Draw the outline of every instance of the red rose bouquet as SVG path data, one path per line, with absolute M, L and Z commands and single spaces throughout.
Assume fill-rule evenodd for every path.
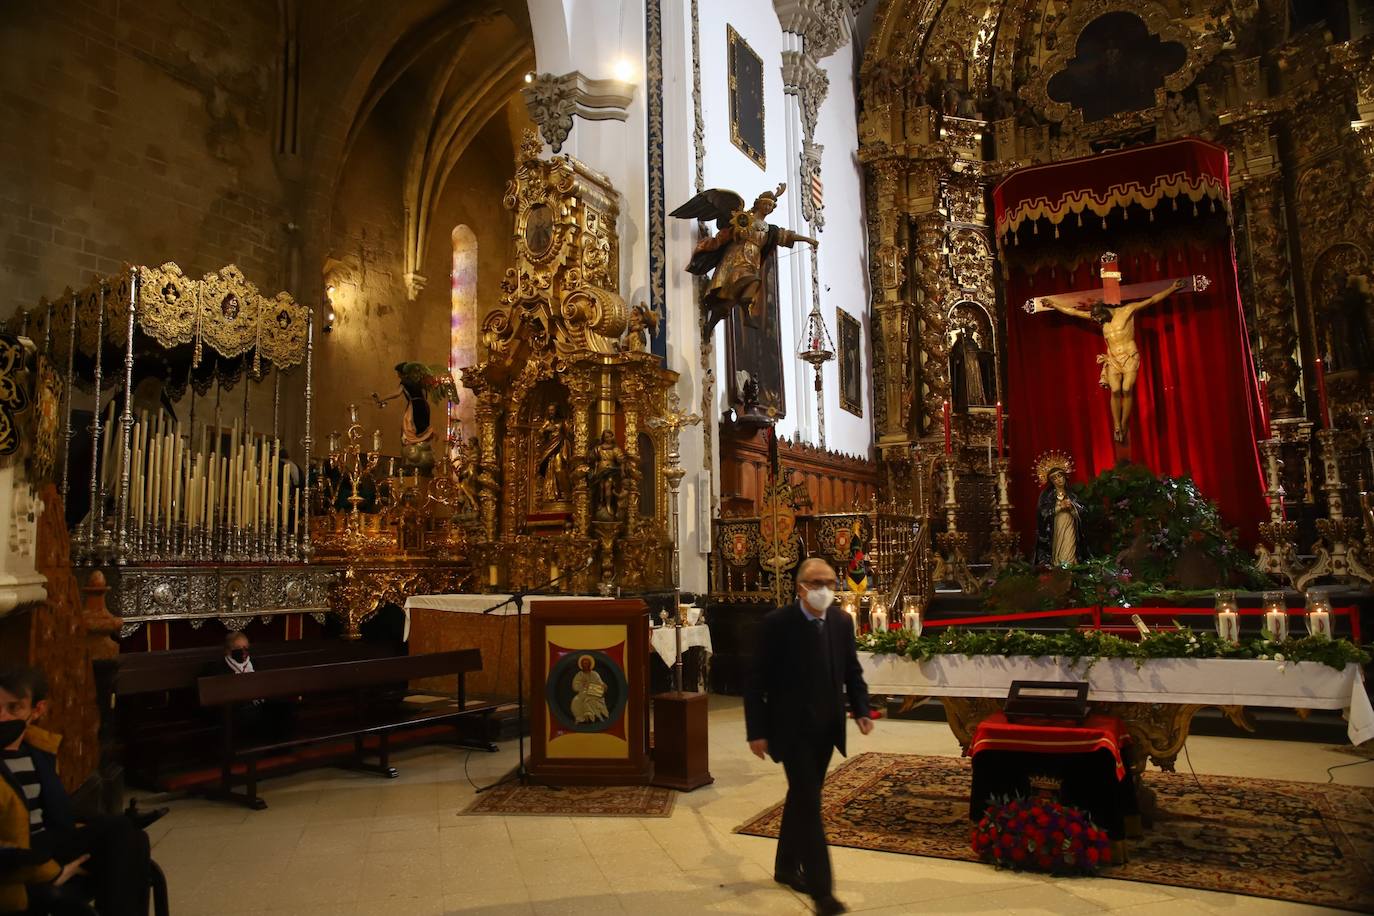
M 989 804 L 982 819 L 971 831 L 972 850 L 983 859 L 1001 867 L 1066 874 L 1093 874 L 1102 865 L 1111 862 L 1111 843 L 1106 831 L 1098 828 L 1082 810 L 1046 799 L 1011 799 Z

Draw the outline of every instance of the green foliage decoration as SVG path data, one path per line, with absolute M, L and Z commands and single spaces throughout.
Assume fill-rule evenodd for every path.
M 984 607 L 994 612 L 1009 612 L 1068 607 L 1166 605 L 1210 595 L 1217 586 L 1259 590 L 1274 587 L 1249 556 L 1237 546 L 1235 532 L 1224 527 L 1217 506 L 1205 498 L 1190 477 L 1160 478 L 1140 465 L 1123 464 L 1073 488 L 1083 506 L 1082 535 L 1095 557 L 1083 563 L 1038 570 L 1022 560 L 1006 564 L 995 577 L 985 582 Z
M 1257 639 L 1231 644 L 1213 633 L 1195 631 L 1179 625 L 1176 630 L 1156 630 L 1136 641 L 1095 630 L 1073 630 L 1057 633 L 1031 633 L 1024 630 L 980 630 L 952 627 L 926 633 L 914 638 L 908 630 L 887 630 L 858 637 L 858 649 L 877 654 L 894 654 L 922 662 L 939 655 L 1061 657 L 1089 668 L 1100 658 L 1133 658 L 1139 666 L 1152 659 L 1262 659 L 1284 664 L 1291 662 L 1317 662 L 1342 671 L 1349 663 L 1369 664 L 1371 646 L 1361 647 L 1345 639 L 1332 639 L 1319 635 L 1275 641 L 1267 632 Z

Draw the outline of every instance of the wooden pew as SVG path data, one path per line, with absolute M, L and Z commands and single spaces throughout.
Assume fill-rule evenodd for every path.
M 463 650 L 205 677 L 197 680 L 201 705 L 221 708 L 221 783 L 213 795 L 261 810 L 267 803 L 257 795 L 258 759 L 307 745 L 354 739 L 351 766 L 393 777 L 399 774 L 389 763 L 389 739 L 396 730 L 449 723 L 457 727 L 471 717 L 485 723 L 497 704 L 466 699 L 465 674 L 482 669 L 480 649 Z M 352 693 L 353 713 L 345 721 L 328 723 L 286 739 L 237 745 L 234 733 L 234 706 L 260 700 L 294 701 L 299 698 L 335 693 Z M 393 687 L 416 679 L 457 675 L 457 694 L 452 703 L 415 709 L 402 709 Z M 364 737 L 376 737 L 378 764 L 364 764 Z M 232 769 L 237 761 L 245 763 L 244 792 L 233 791 L 237 778 Z M 457 744 L 495 752 L 495 744 L 458 738 Z
M 185 762 L 186 752 L 218 730 L 213 717 L 207 717 L 197 701 L 197 682 L 208 666 L 223 656 L 223 647 L 213 646 L 157 652 L 127 653 L 118 656 L 114 683 L 116 719 L 122 760 L 133 778 L 150 788 L 157 788 L 161 773 L 167 763 Z M 335 639 L 256 644 L 251 648 L 255 670 L 269 670 L 395 656 L 395 647 Z

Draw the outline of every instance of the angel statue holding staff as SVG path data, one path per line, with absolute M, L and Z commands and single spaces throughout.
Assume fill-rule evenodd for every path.
M 698 242 L 686 270 L 699 276 L 715 270 L 702 297 L 706 334 L 736 306 L 744 307 L 751 319 L 759 315 L 756 302 L 764 285 L 764 275 L 772 249 L 776 246 L 790 247 L 799 241 L 818 246 L 817 240 L 768 223 L 765 218 L 773 212 L 786 187 L 784 182 L 774 190 L 761 193 L 749 209 L 744 209 L 742 196 L 726 189 L 709 189 L 701 192 L 671 213 L 673 217 L 683 219 L 715 220 L 719 232 Z

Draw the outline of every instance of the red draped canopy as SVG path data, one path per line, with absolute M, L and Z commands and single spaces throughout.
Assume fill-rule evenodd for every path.
M 994 190 L 995 219 L 1005 271 L 1008 333 L 1008 439 L 1017 462 L 1012 489 L 1023 532 L 1032 532 L 1039 486 L 1030 469 L 1036 457 L 1050 448 L 1069 452 L 1077 463 L 1076 479 L 1087 480 L 1118 463 L 1107 393 L 1099 384 L 1098 355 L 1106 350 L 1100 330 L 1093 322 L 1053 312 L 1030 315 L 1020 305 L 1033 297 L 1101 287 L 1098 256 L 1107 249 L 1119 253 L 1123 285 L 1203 274 L 1212 282 L 1206 291 L 1176 294 L 1136 314 L 1136 333 L 1141 359 L 1129 432 L 1129 459 L 1168 477 L 1189 474 L 1249 543 L 1265 510 L 1256 437 L 1260 430 L 1258 388 L 1239 296 L 1229 214 L 1228 162 L 1224 149 L 1199 140 L 1182 140 L 1019 170 Z

